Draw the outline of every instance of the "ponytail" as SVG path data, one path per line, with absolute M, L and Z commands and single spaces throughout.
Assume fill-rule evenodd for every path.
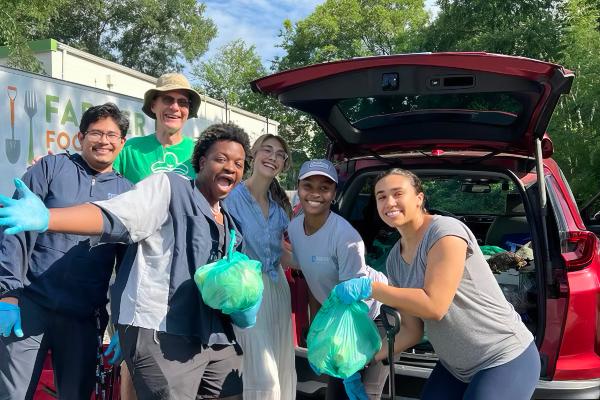
M 289 218 L 291 218 L 293 212 L 291 204 L 288 197 L 286 193 L 281 186 L 276 178 L 274 178 L 271 183 L 269 187 L 269 191 L 273 200 L 285 211 Z

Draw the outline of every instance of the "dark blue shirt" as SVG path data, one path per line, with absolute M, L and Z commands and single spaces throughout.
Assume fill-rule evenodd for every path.
M 42 306 L 61 313 L 77 316 L 92 316 L 95 309 L 105 306 L 107 302 L 107 293 L 110 277 L 115 266 L 117 255 L 124 250 L 124 245 L 110 244 L 91 248 L 89 237 L 77 235 L 47 232 L 39 234 L 31 232 L 14 235 L 5 235 L 3 230 L 0 234 L 0 296 L 26 296 Z M 61 154 L 46 156 L 28 170 L 22 178 L 26 185 L 43 200 L 47 208 L 59 208 L 72 206 L 92 201 L 108 199 L 128 190 L 133 186 L 130 182 L 115 172 L 100 173 L 90 168 L 80 155 Z

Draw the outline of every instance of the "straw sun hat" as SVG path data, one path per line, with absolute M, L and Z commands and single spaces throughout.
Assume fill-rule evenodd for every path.
M 141 110 L 152 119 L 156 119 L 156 115 L 152 112 L 151 108 L 153 100 L 159 95 L 165 92 L 176 90 L 182 90 L 186 92 L 190 100 L 189 118 L 196 118 L 201 101 L 199 93 L 194 90 L 184 75 L 177 73 L 166 73 L 159 77 L 156 84 L 156 88 L 150 89 L 144 94 L 144 104 Z

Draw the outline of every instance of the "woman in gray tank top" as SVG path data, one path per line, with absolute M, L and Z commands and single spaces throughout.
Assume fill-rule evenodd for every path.
M 387 259 L 387 268 L 390 285 L 374 281 L 367 277 L 360 277 L 340 283 L 334 289 L 339 297 L 347 303 L 372 298 L 399 310 L 402 316 L 401 329 L 395 342 L 395 353 L 401 352 L 421 342 L 425 326 L 430 341 L 440 360 L 432 372 L 422 394 L 422 399 L 530 399 L 538 381 L 540 369 L 539 355 L 532 336 L 512 306 L 505 298 L 477 244 L 476 238 L 466 225 L 454 218 L 428 214 L 424 208 L 424 192 L 419 178 L 408 170 L 392 169 L 378 176 L 375 182 L 375 193 L 379 215 L 385 223 L 399 231 L 401 238 L 392 249 Z M 376 361 L 387 357 L 383 349 L 375 357 Z

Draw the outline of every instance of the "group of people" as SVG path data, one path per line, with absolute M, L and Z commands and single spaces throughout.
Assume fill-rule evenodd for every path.
M 316 300 L 321 304 L 333 290 L 343 302 L 367 301 L 370 315 L 384 336 L 378 309 L 383 302 L 400 310 L 403 323 L 394 349 L 398 353 L 420 342 L 425 324 L 429 338 L 440 359 L 424 390 L 423 399 L 530 398 L 539 377 L 540 361 L 532 336 L 510 304 L 504 298 L 469 229 L 455 218 L 428 215 L 424 207 L 424 193 L 417 175 L 396 168 L 378 176 L 374 192 L 380 217 L 402 235 L 387 260 L 388 277 L 365 264 L 365 246 L 358 232 L 345 219 L 331 210 L 338 184 L 336 168 L 327 160 L 307 160 L 299 170 L 298 193 L 303 213 L 292 220 L 290 203 L 276 177 L 291 166 L 291 149 L 280 136 L 265 134 L 251 146 L 246 132 L 231 123 L 208 126 L 195 143 L 181 133 L 186 120 L 196 116 L 201 98 L 181 74 L 164 74 L 145 96 L 143 111 L 157 122 L 155 134 L 127 140 L 128 119 L 111 103 L 89 108 L 82 116 L 79 132 L 82 153 L 43 156 L 16 184 L 17 191 L 13 198 L 0 197 L 0 307 L 0 399 L 32 399 L 46 353 L 51 350 L 59 399 L 89 399 L 94 387 L 99 333 L 107 327 L 106 294 L 114 267 L 117 275 L 110 291 L 112 324 L 117 328 L 110 345 L 115 361 L 123 357 L 122 399 L 295 399 L 296 379 L 289 287 L 281 265 L 301 269 Z M 226 315 L 205 305 L 192 279 L 196 269 L 222 258 L 233 240 L 236 249 L 261 262 L 264 290 L 260 307 Z M 344 380 L 329 379 L 327 399 L 379 399 L 389 370 L 380 362 L 387 357 L 383 348 L 364 369 Z

